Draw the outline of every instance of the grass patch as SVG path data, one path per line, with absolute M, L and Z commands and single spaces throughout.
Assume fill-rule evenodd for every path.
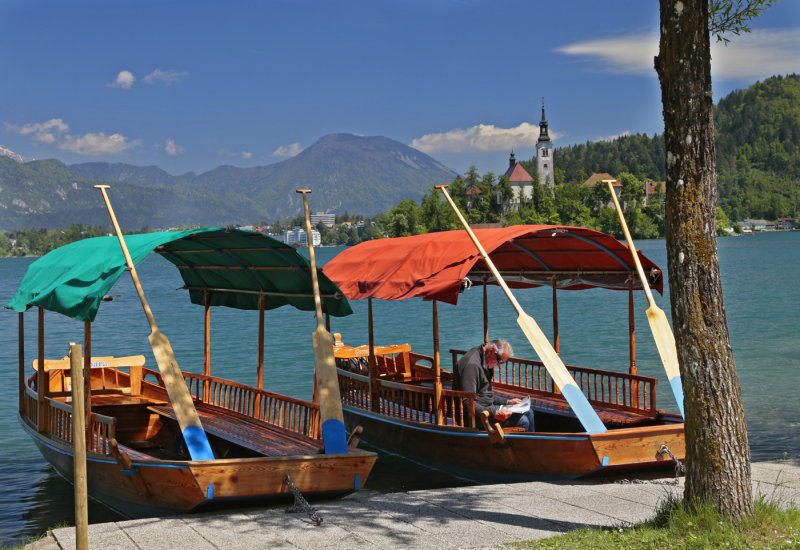
M 750 549 L 754 548 L 777 549 L 800 548 L 800 511 L 797 507 L 783 508 L 775 501 L 760 496 L 754 503 L 754 514 L 737 526 L 726 520 L 710 505 L 687 506 L 678 496 L 668 498 L 659 508 L 656 517 L 651 520 L 635 526 L 581 529 L 562 535 L 534 541 L 509 544 L 507 548 L 530 549 L 556 548 L 561 549 L 632 549 L 697 548 Z

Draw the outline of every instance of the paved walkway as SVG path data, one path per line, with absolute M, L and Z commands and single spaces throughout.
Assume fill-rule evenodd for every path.
M 505 543 L 549 537 L 586 526 L 623 526 L 649 519 L 662 501 L 670 494 L 681 495 L 683 483 L 668 477 L 644 482 L 597 481 L 541 482 L 489 485 L 383 494 L 362 491 L 347 498 L 313 504 L 324 521 L 318 527 L 303 513 L 286 514 L 286 505 L 159 519 L 155 518 L 91 525 L 89 531 L 89 548 L 167 550 L 179 548 L 196 550 L 268 548 L 272 549 L 385 548 L 421 549 L 494 548 Z M 788 504 L 800 505 L 800 459 L 786 461 L 754 463 L 752 469 L 755 493 Z M 71 549 L 75 547 L 75 528 L 59 528 L 45 538 L 26 547 L 31 550 Z

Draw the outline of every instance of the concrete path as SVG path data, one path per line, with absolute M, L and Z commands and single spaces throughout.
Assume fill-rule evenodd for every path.
M 163 550 L 180 549 L 300 549 L 359 548 L 448 549 L 495 548 L 505 543 L 549 537 L 586 526 L 625 526 L 651 518 L 661 502 L 670 495 L 682 495 L 683 478 L 676 484 L 674 477 L 645 481 L 607 481 L 536 482 L 476 486 L 384 494 L 362 491 L 344 499 L 312 503 L 324 521 L 318 527 L 303 513 L 286 513 L 285 505 L 159 519 L 155 518 L 89 525 L 89 548 Z M 754 463 L 752 468 L 754 493 L 787 504 L 800 505 L 800 459 L 786 461 Z M 75 528 L 61 528 L 25 548 L 32 550 L 73 549 L 75 545 Z

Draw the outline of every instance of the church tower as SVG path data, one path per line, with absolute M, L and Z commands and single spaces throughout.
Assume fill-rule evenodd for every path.
M 544 100 L 542 103 L 542 112 L 540 124 L 540 134 L 536 146 L 537 171 L 540 184 L 543 188 L 546 186 L 551 188 L 554 187 L 553 145 L 548 133 L 548 123 L 545 116 Z

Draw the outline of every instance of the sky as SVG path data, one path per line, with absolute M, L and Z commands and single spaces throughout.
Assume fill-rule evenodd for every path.
M 425 152 L 460 174 L 475 166 L 481 174 L 505 172 L 512 150 L 519 161 L 533 158 L 543 103 L 555 148 L 636 133 L 663 133 L 659 84 L 652 64 L 658 48 L 658 2 L 654 0 L 573 0 L 567 1 L 501 0 L 269 0 L 228 2 L 149 0 L 0 0 L 0 144 L 27 158 L 56 158 L 66 163 L 107 162 L 159 167 L 174 175 L 205 172 L 221 165 L 262 166 L 288 159 L 331 132 L 388 137 Z M 732 37 L 729 45 L 712 44 L 712 75 L 715 100 L 773 75 L 800 73 L 800 0 L 784 0 L 751 22 L 752 33 Z

